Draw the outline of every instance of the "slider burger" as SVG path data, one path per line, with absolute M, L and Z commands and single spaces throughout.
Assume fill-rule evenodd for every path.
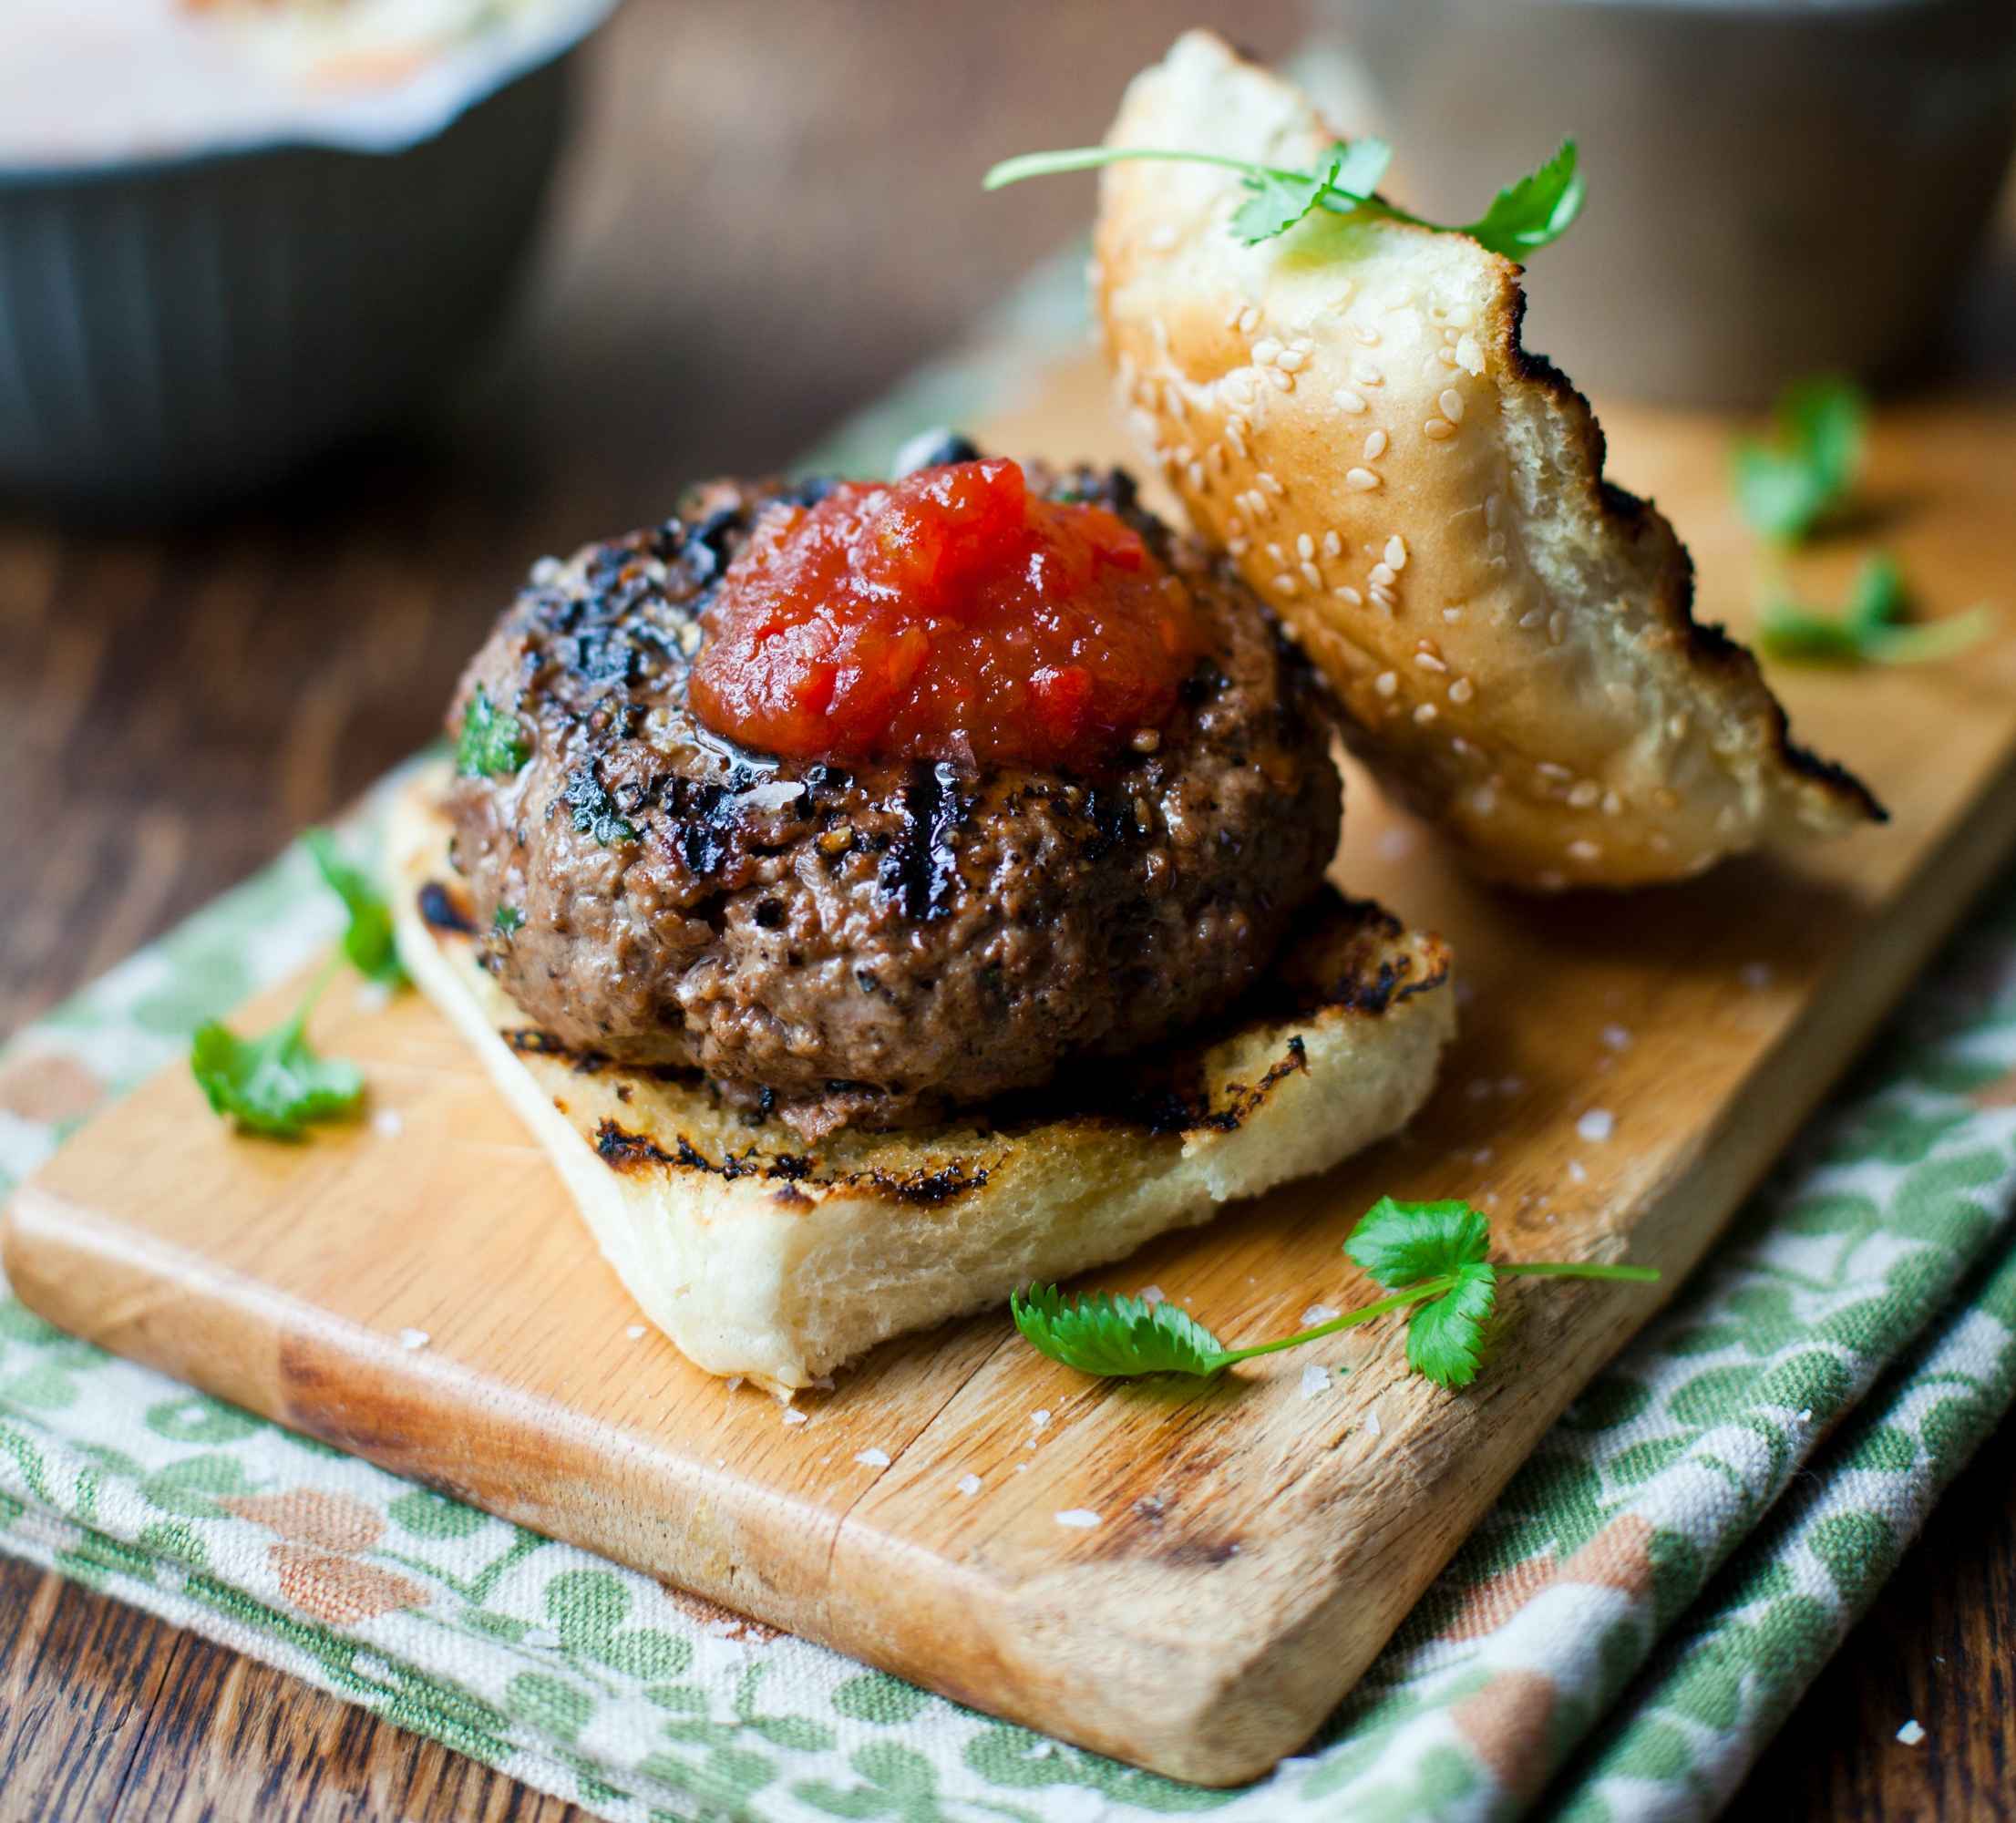
M 1455 1020 L 1446 951 L 1323 884 L 1342 820 L 1330 695 L 1230 563 L 1143 511 L 1126 476 L 984 458 L 955 440 L 896 482 L 715 483 L 694 490 L 673 520 L 540 566 L 468 668 L 447 718 L 456 760 L 406 794 L 394 829 L 402 956 L 419 984 L 464 1032 L 556 1162 L 603 1251 L 648 1315 L 701 1367 L 787 1389 L 807 1385 L 874 1344 L 1117 1257 L 1237 1198 L 1325 1168 L 1400 1127 L 1425 1100 Z

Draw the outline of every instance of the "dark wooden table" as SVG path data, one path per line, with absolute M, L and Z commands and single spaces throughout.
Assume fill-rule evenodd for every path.
M 1278 53 L 1304 29 L 1294 0 L 1214 0 L 1173 9 L 1145 0 L 1026 0 L 1010 8 L 863 0 L 633 0 L 593 59 L 585 129 L 563 176 L 553 233 L 515 326 L 419 430 L 352 453 L 257 507 L 170 533 L 66 530 L 0 510 L 0 1032 L 11 1030 L 267 859 L 303 823 L 325 817 L 433 731 L 458 666 L 533 554 L 659 516 L 688 478 L 777 465 L 920 360 L 943 349 L 1005 283 L 1083 224 L 1085 190 L 1059 183 L 986 204 L 974 186 L 990 157 L 1093 137 L 1127 75 L 1191 19 L 1219 17 L 1248 46 Z M 0 1557 L 0 1819 L 581 1818 L 581 1814 L 259 1664 L 77 1587 Z M 1791 1818 L 2009 1818 L 2016 1721 L 2003 1672 L 2016 1648 L 2016 1467 L 2003 1433 L 1943 1503 L 1929 1534 L 1787 1727 L 1753 1785 Z M 1909 1715 L 1929 1731 L 1917 1748 L 1893 1739 Z

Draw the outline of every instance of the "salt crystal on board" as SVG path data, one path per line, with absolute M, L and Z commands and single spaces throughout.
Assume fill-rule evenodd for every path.
M 1099 1515 L 1092 1510 L 1084 1509 L 1073 1509 L 1059 1511 L 1054 1514 L 1055 1522 L 1062 1526 L 1072 1529 L 1087 1529 L 1096 1528 L 1101 1522 Z
M 870 1447 L 858 1452 L 854 1457 L 855 1462 L 862 1466 L 876 1468 L 883 1468 L 890 1466 L 891 1459 L 887 1452 L 879 1447 Z
M 1300 1384 L 1301 1396 L 1306 1400 L 1314 1398 L 1329 1388 L 1330 1383 L 1329 1368 L 1320 1364 L 1311 1364 L 1303 1366 Z
M 399 1346 L 407 1351 L 416 1351 L 425 1348 L 430 1341 L 429 1334 L 423 1330 L 409 1327 L 402 1329 L 398 1334 Z
M 980 1491 L 982 1484 L 980 1477 L 976 1474 L 969 1472 L 961 1476 L 955 1484 L 958 1492 L 962 1496 L 972 1496 Z
M 1584 1113 L 1577 1121 L 1577 1132 L 1580 1138 L 1592 1143 L 1601 1143 L 1610 1139 L 1614 1127 L 1614 1118 L 1609 1110 L 1601 1108 L 1592 1108 Z
M 1896 1737 L 1898 1742 L 1907 1746 L 1917 1746 L 1926 1738 L 1927 1732 L 1916 1718 L 1908 1720 L 1897 1732 Z

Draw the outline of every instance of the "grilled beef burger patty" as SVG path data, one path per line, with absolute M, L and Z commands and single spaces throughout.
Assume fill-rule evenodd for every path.
M 937 759 L 835 764 L 771 758 L 721 740 L 694 716 L 686 694 L 709 598 L 766 504 L 815 502 L 825 484 L 715 482 L 693 490 L 677 519 L 540 567 L 466 671 L 448 719 L 465 760 L 445 803 L 490 970 L 532 1022 L 564 1045 L 622 1061 L 703 1072 L 730 1101 L 815 1137 L 843 1125 L 900 1127 L 1047 1080 L 1065 1060 L 1133 1053 L 1228 1005 L 1264 970 L 1335 849 L 1342 818 L 1327 695 L 1260 603 L 1229 570 L 1140 510 L 1126 476 L 1030 467 L 1030 491 L 1108 507 L 1188 588 L 1203 648 L 1166 724 L 1085 775 Z

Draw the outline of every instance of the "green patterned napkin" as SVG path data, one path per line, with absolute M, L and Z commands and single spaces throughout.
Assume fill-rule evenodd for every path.
M 1879 1583 L 1947 1482 L 2016 1396 L 2016 1254 L 2005 1221 L 2016 1185 L 2016 882 L 2010 883 L 1910 998 L 1908 1013 L 1676 1303 L 1564 1417 L 1318 1740 L 1259 1786 L 1234 1794 L 1179 1786 L 982 1715 L 456 1503 L 63 1335 L 0 1294 L 0 1544 L 297 1674 L 612 1818 L 1126 1819 L 1210 1809 L 1244 1823 L 1270 1819 L 1678 1818 L 1713 1816 Z M 183 1053 L 191 1028 L 297 964 L 335 932 L 337 912 L 300 849 L 131 959 L 0 1052 L 0 1190 L 32 1169 L 87 1113 Z M 1075 280 L 1054 271 L 1019 300 L 984 360 L 933 370 L 825 456 L 874 465 L 904 429 L 976 415 L 1076 324 Z

